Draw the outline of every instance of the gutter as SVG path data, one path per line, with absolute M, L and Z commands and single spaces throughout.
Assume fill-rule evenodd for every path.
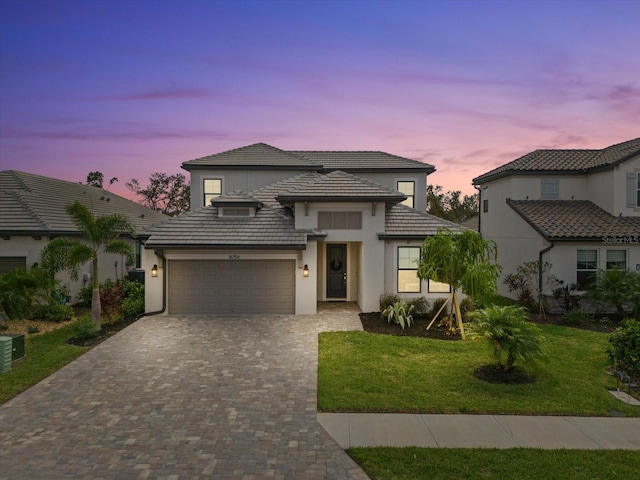
M 474 183 L 474 185 L 472 185 L 478 192 L 478 233 L 482 234 L 481 233 L 481 222 L 482 202 L 482 189 L 481 185 L 477 187 Z
M 543 280 L 542 275 L 543 271 L 542 270 L 542 263 L 543 255 L 551 250 L 555 245 L 556 244 L 552 241 L 551 241 L 549 246 L 545 247 L 544 249 L 540 250 L 539 255 L 538 262 L 539 260 L 539 271 L 538 286 L 540 294 L 542 295 Z

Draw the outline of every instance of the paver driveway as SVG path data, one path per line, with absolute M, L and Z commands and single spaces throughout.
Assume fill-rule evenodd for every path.
M 139 478 L 192 479 L 202 478 L 363 479 L 368 478 L 316 421 L 317 363 L 317 333 L 323 330 L 362 329 L 354 311 L 332 311 L 312 316 L 214 317 L 199 316 L 147 317 L 142 319 L 29 390 L 0 407 L 0 479 L 56 479 L 60 478 L 131 479 Z

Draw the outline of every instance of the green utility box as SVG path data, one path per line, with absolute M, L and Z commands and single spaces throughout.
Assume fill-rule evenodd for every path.
M 12 338 L 7 336 L 0 336 L 0 373 L 4 373 L 11 370 L 12 354 Z
M 12 338 L 12 361 L 14 361 L 24 357 L 25 355 L 25 334 L 4 334 L 3 336 Z

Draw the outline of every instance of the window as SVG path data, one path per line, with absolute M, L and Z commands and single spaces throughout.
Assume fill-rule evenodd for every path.
M 640 207 L 640 173 L 637 173 L 637 183 L 636 202 L 636 206 Z
M 407 199 L 402 202 L 402 204 L 406 205 L 414 209 L 415 185 L 415 181 L 397 181 L 397 190 L 407 196 Z
M 489 203 L 488 199 L 484 199 L 486 200 L 483 200 L 483 213 L 487 213 L 489 209 Z
M 587 288 L 594 280 L 598 266 L 598 259 L 597 250 L 577 250 L 577 285 L 578 289 L 583 290 Z
M 398 293 L 419 293 L 421 290 L 421 282 L 417 275 L 418 265 L 420 258 L 420 247 L 398 247 L 398 256 L 397 289 Z
M 449 284 L 438 282 L 431 280 L 429 280 L 428 285 L 428 289 L 429 293 L 451 293 L 451 287 Z
M 206 206 L 210 205 L 210 201 L 222 194 L 222 179 L 218 178 L 208 178 L 203 180 L 203 187 L 204 205 Z
M 339 229 L 358 230 L 362 229 L 362 212 L 318 212 L 318 228 L 323 229 Z
M 559 178 L 541 178 L 541 199 L 559 199 Z
M 606 270 L 616 269 L 623 270 L 627 270 L 627 254 L 626 250 L 607 250 L 606 255 Z

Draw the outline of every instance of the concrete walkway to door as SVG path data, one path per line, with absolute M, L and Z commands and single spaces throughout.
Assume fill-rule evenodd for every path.
M 0 408 L 0 479 L 200 479 L 364 479 L 368 478 L 316 421 L 318 332 L 362 328 L 356 313 L 350 304 L 331 305 L 327 313 L 307 316 L 156 316 L 143 318 Z

